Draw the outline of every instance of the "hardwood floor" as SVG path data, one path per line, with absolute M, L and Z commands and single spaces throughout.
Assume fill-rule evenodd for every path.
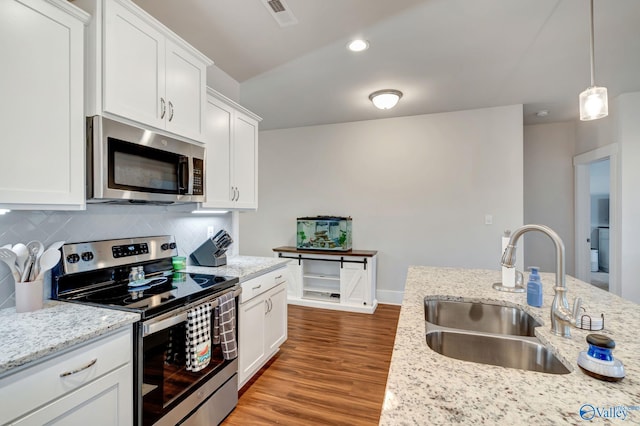
M 238 405 L 222 424 L 226 426 L 271 425 L 378 425 L 398 319 L 400 307 L 392 305 L 379 305 L 373 315 L 303 307 L 294 305 L 288 305 L 288 339 L 274 358 L 241 390 Z

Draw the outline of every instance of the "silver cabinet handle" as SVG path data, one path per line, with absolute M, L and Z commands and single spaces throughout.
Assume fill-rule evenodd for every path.
M 260 286 L 262 285 L 259 285 L 255 287 L 252 287 L 252 290 L 256 290 L 262 287 Z
M 73 370 L 61 373 L 59 377 L 65 377 L 78 373 L 87 369 L 94 365 L 97 361 L 97 357 L 85 365 Z
M 168 102 L 169 108 L 169 115 L 170 113 L 168 120 L 171 121 L 174 116 L 174 107 L 171 101 Z
M 268 314 L 269 312 L 269 307 L 268 300 L 265 300 L 265 305 L 266 309 L 265 314 Z
M 237 190 L 237 196 L 236 201 L 239 201 L 240 195 L 240 191 L 238 187 Z
M 277 280 L 282 278 L 284 276 L 280 275 L 278 276 L 277 276 L 273 279 Z
M 161 114 L 160 118 L 163 120 L 166 112 L 166 104 L 164 98 L 161 97 L 160 99 L 161 105 Z

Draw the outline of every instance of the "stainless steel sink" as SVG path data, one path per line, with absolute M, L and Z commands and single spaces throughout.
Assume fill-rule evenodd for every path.
M 429 347 L 435 351 L 445 356 L 461 360 L 545 373 L 554 374 L 567 374 L 571 372 L 545 347 L 531 338 L 492 336 L 484 334 L 438 330 L 427 333 L 426 340 Z
M 552 374 L 567 374 L 571 372 L 535 337 L 535 327 L 542 325 L 522 309 L 488 303 L 474 302 L 463 302 L 432 299 L 425 296 L 424 303 L 426 326 L 426 342 L 431 349 L 444 356 L 467 361 Z
M 535 336 L 534 328 L 542 325 L 530 315 L 521 309 L 493 304 L 439 300 L 424 298 L 425 320 L 429 323 L 444 327 L 504 335 Z

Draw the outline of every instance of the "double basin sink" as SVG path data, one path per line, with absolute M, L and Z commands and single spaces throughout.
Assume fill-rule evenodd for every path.
M 566 374 L 570 373 L 563 363 L 535 337 L 535 327 L 542 325 L 522 309 L 487 303 L 441 300 L 425 297 L 424 304 L 426 327 L 426 342 L 431 349 L 445 356 L 461 360 L 551 374 Z

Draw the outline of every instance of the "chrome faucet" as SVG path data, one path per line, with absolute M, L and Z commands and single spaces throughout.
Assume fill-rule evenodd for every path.
M 551 308 L 550 316 L 551 320 L 551 331 L 555 334 L 567 338 L 571 338 L 570 329 L 571 325 L 576 325 L 576 318 L 580 309 L 581 303 L 581 299 L 577 297 L 574 304 L 573 313 L 570 309 L 566 295 L 567 288 L 566 286 L 565 267 L 565 250 L 563 242 L 557 233 L 545 225 L 529 224 L 516 229 L 511 235 L 510 239 L 502 257 L 501 262 L 502 266 L 514 268 L 516 260 L 516 245 L 520 237 L 525 233 L 531 231 L 539 231 L 547 235 L 554 243 L 556 251 L 556 284 L 554 288 L 555 293 Z

